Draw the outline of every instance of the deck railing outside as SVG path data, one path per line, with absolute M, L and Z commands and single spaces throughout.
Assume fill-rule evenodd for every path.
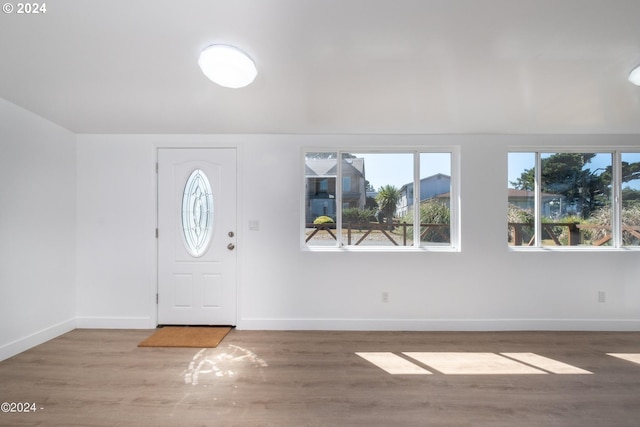
M 366 241 L 366 239 L 374 233 L 382 236 L 396 246 L 409 246 L 413 245 L 413 238 L 412 225 L 405 222 L 381 223 L 372 222 L 362 223 L 357 223 L 349 222 L 343 224 L 343 232 L 346 232 L 346 245 L 359 245 Z M 420 237 L 421 241 L 425 241 L 428 234 L 432 232 L 431 236 L 436 236 L 440 242 L 450 243 L 449 228 L 449 224 L 437 224 L 425 223 L 420 225 Z M 306 238 L 306 243 L 321 232 L 325 232 L 335 240 L 338 240 L 335 233 L 336 223 L 315 224 L 309 223 L 305 226 L 310 231 Z
M 552 241 L 557 246 L 563 246 L 563 241 L 565 246 L 575 246 L 585 244 L 592 246 L 602 246 L 608 243 L 612 239 L 611 226 L 591 224 L 584 224 L 577 222 L 554 222 L 552 223 L 542 223 L 541 228 L 542 240 Z M 534 227 L 533 223 L 519 223 L 509 222 L 509 242 L 515 246 L 531 246 L 535 245 L 535 236 L 533 232 Z M 640 240 L 640 226 L 622 226 L 623 234 L 627 233 L 633 238 Z M 584 238 L 584 232 L 590 232 L 592 233 L 600 231 L 599 236 L 596 240 L 591 240 L 587 242 Z

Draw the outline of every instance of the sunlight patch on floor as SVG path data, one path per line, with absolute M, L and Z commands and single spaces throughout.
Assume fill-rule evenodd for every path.
M 558 374 L 592 374 L 591 372 L 574 366 L 532 353 L 499 353 L 502 355 L 539 368 L 551 373 Z
M 395 375 L 404 374 L 419 375 L 432 374 L 428 370 L 416 365 L 405 358 L 389 352 L 357 352 L 356 354 L 361 357 L 389 373 Z
M 426 367 L 446 375 L 509 375 L 554 374 L 592 374 L 589 371 L 533 353 L 507 353 L 473 352 L 405 352 L 401 353 L 408 358 L 390 352 L 358 352 L 357 355 L 389 373 L 394 375 L 409 374 L 433 374 Z
M 236 375 L 238 370 L 250 366 L 257 368 L 267 367 L 268 363 L 249 350 L 235 345 L 229 344 L 226 351 L 221 352 L 217 349 L 213 348 L 204 348 L 198 351 L 193 357 L 184 373 L 184 380 L 186 384 L 198 385 L 201 375 L 215 377 L 232 377 Z
M 490 353 L 450 352 L 408 352 L 404 354 L 428 366 L 432 367 L 443 374 L 452 375 L 523 374 L 545 374 L 546 372 L 502 356 L 494 353 Z
M 622 359 L 635 363 L 640 364 L 640 353 L 607 353 L 608 355 Z

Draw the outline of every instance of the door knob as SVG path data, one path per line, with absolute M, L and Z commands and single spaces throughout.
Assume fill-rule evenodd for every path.
M 230 250 L 234 250 L 235 246 L 233 243 L 229 243 L 227 246 L 227 249 Z

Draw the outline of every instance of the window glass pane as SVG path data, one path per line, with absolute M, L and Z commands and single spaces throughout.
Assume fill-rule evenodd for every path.
M 621 192 L 622 208 L 621 214 L 622 230 L 622 245 L 627 246 L 640 246 L 640 153 L 621 153 L 622 166 L 622 188 Z
M 535 213 L 535 164 L 536 154 L 529 152 L 513 152 L 508 154 L 508 245 L 523 246 L 535 245 L 535 229 L 534 225 Z
M 305 152 L 305 199 L 304 238 L 308 246 L 335 246 L 355 247 L 360 246 L 401 247 L 426 245 L 433 246 L 451 246 L 452 160 L 454 155 L 450 152 L 419 153 L 415 151 L 407 152 L 369 152 L 334 151 L 330 152 Z M 421 172 L 417 177 L 414 165 L 419 165 Z M 416 200 L 420 202 L 419 206 L 414 205 Z
M 611 218 L 612 212 L 611 196 L 612 182 L 612 153 L 541 153 L 541 183 L 540 194 L 541 238 L 543 246 L 578 245 L 603 246 L 612 244 Z
M 213 196 L 209 180 L 202 170 L 196 169 L 190 175 L 186 181 L 182 199 L 182 206 L 181 217 L 185 248 L 193 257 L 199 257 L 203 255 L 209 245 L 212 235 L 214 215 Z
M 401 222 L 401 189 L 413 182 L 413 153 L 342 153 L 342 177 L 349 182 L 349 187 L 343 186 L 342 193 L 342 242 L 346 245 L 404 246 L 413 244 L 410 228 Z
M 337 242 L 335 233 L 336 221 L 336 188 L 337 166 L 337 152 L 310 152 L 305 154 L 305 239 L 308 246 L 336 246 Z
M 418 211 L 420 224 L 420 242 L 436 245 L 449 245 L 451 241 L 450 234 L 451 178 L 451 153 L 420 153 L 419 207 Z M 413 184 L 409 184 L 411 191 L 407 191 L 407 200 L 413 208 Z M 412 224 L 413 209 L 409 208 L 407 222 Z
M 351 180 L 352 176 L 343 176 L 342 180 L 343 184 L 343 191 L 348 192 L 352 191 L 351 190 Z

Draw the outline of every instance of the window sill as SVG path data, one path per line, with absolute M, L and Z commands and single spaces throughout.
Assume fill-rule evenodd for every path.
M 612 247 L 576 246 L 569 246 L 559 247 L 555 246 L 545 247 L 531 247 L 521 246 L 517 247 L 509 246 L 508 248 L 509 252 L 636 252 L 640 251 L 640 247 L 618 247 L 620 248 Z
M 356 247 L 352 246 L 336 247 L 338 246 L 326 247 L 319 246 L 317 247 L 302 246 L 300 251 L 307 252 L 318 252 L 341 253 L 359 253 L 363 252 L 384 253 L 422 253 L 433 252 L 456 253 L 460 252 L 459 248 L 449 246 L 445 247 L 386 247 L 360 246 Z

